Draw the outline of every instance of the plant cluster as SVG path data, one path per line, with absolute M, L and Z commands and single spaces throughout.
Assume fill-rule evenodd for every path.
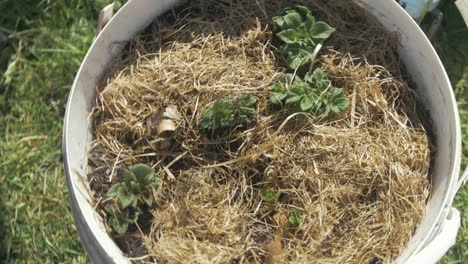
M 294 70 L 304 65 L 313 60 L 321 46 L 321 43 L 331 35 L 336 30 L 324 22 L 320 21 L 316 21 L 310 10 L 306 7 L 298 5 L 293 7 L 285 9 L 282 15 L 273 17 L 272 19 L 275 30 L 280 32 L 276 34 L 283 43 L 282 51 L 287 61 L 289 67 Z
M 247 124 L 251 123 L 253 118 L 255 115 L 255 111 L 254 106 L 257 100 L 255 96 L 248 95 L 235 100 L 231 100 L 222 98 L 215 101 L 210 104 L 202 111 L 201 116 L 200 124 L 202 128 L 207 129 L 214 130 L 220 128 L 229 128 L 234 127 L 240 125 Z
M 300 211 L 296 210 L 292 210 L 289 215 L 288 220 L 290 229 L 291 228 L 298 228 L 300 225 L 302 221 L 302 214 Z
M 269 188 L 262 188 L 259 193 L 261 200 L 270 204 L 277 204 L 281 195 L 281 192 L 274 191 L 273 189 Z
M 109 213 L 108 224 L 117 233 L 121 235 L 125 234 L 129 224 L 134 223 L 138 220 L 138 216 L 141 214 L 143 206 L 151 206 L 153 201 L 152 190 L 161 184 L 161 179 L 156 176 L 152 168 L 144 164 L 136 164 L 127 169 L 124 170 L 123 181 L 118 183 L 113 184 L 111 188 L 107 192 L 107 197 L 114 199 L 103 208 Z
M 292 74 L 285 74 L 279 78 L 279 80 L 274 83 L 270 91 L 270 100 L 274 105 L 285 106 L 296 112 L 305 112 L 309 113 L 315 117 L 323 118 L 332 113 L 339 113 L 347 109 L 349 102 L 343 95 L 341 88 L 334 87 L 325 72 L 319 68 L 316 68 L 313 73 L 307 72 L 303 79 L 297 76 L 293 76 Z
M 270 100 L 272 104 L 279 106 L 286 107 L 295 112 L 305 112 L 319 118 L 325 118 L 331 113 L 339 113 L 347 109 L 349 103 L 347 99 L 343 96 L 342 89 L 333 86 L 328 78 L 327 74 L 321 69 L 317 68 L 313 73 L 307 72 L 303 78 L 296 75 L 289 74 L 285 74 L 278 79 L 272 86 L 270 90 Z M 336 29 L 321 21 L 316 21 L 310 10 L 306 7 L 298 5 L 286 9 L 281 16 L 276 16 L 272 19 L 275 29 L 280 31 L 277 34 L 278 38 L 285 44 L 282 48 L 285 55 L 289 68 L 294 70 L 312 61 L 320 48 L 323 41 L 329 37 Z
M 268 188 L 262 188 L 260 191 L 259 195 L 262 201 L 263 201 L 271 205 L 274 205 L 278 203 L 281 195 L 281 192 L 273 190 L 274 189 Z M 300 225 L 302 221 L 302 212 L 297 210 L 291 210 L 290 214 L 289 212 L 288 223 L 290 228 L 298 228 Z

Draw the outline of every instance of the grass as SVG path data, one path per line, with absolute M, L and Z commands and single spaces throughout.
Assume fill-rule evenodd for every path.
M 0 92 L 0 223 L 0 258 L 8 262 L 82 263 L 87 261 L 78 237 L 68 205 L 68 197 L 61 157 L 61 137 L 65 98 L 79 65 L 95 34 L 96 16 L 106 1 L 59 0 L 55 1 L 23 0 L 0 0 L 0 30 L 8 35 L 9 39 L 8 45 L 1 51 L 0 62 L 1 87 Z
M 434 40 L 434 45 L 441 58 L 448 73 L 456 94 L 459 108 L 463 139 L 462 171 L 468 164 L 468 30 L 462 18 L 452 0 L 445 0 L 439 7 L 444 14 L 443 23 Z M 458 192 L 453 205 L 460 211 L 462 217 L 461 222 L 462 226 L 459 231 L 457 238 L 457 244 L 452 248 L 441 262 L 447 264 L 464 263 L 468 263 L 468 183 Z
M 88 261 L 77 235 L 68 205 L 68 196 L 61 158 L 61 133 L 64 110 L 65 98 L 79 65 L 95 34 L 96 18 L 100 9 L 112 0 L 0 0 L 0 31 L 10 37 L 7 46 L 0 50 L 0 236 L 0 260 L 10 263 L 63 263 L 84 263 Z M 448 71 L 456 92 L 459 103 L 464 135 L 464 165 L 468 162 L 468 32 L 452 0 L 447 0 L 440 6 L 445 15 L 442 27 L 435 39 L 435 45 Z M 463 214 L 462 225 L 457 240 L 457 245 L 453 247 L 441 263 L 468 263 L 468 186 L 465 186 L 456 197 L 455 205 Z

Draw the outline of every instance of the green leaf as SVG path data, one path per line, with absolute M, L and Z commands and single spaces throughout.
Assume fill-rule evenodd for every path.
M 117 219 L 117 217 L 113 216 L 111 216 L 108 221 L 108 224 L 112 229 L 114 231 L 118 234 L 120 235 L 124 235 L 127 232 L 128 228 L 128 223 L 125 221 L 120 220 L 122 219 Z
M 297 31 L 294 29 L 287 29 L 277 33 L 278 38 L 279 38 L 284 42 L 288 44 L 301 43 L 303 43 L 303 38 L 302 33 Z
M 322 21 L 316 22 L 314 17 L 311 13 L 310 9 L 304 6 L 297 5 L 283 11 L 283 16 L 274 16 L 273 21 L 275 25 L 276 34 L 281 41 L 285 43 L 282 48 L 284 57 L 285 57 L 289 67 L 294 70 L 308 63 L 314 55 L 314 51 L 317 45 L 332 34 L 336 30 Z
M 149 184 L 153 182 L 156 176 L 155 176 L 154 172 L 150 172 L 152 173 L 149 173 L 143 177 L 142 182 L 142 183 L 147 184 Z
M 289 227 L 292 228 L 298 228 L 300 225 L 302 221 L 302 214 L 300 211 L 296 210 L 292 210 L 290 213 L 288 220 L 289 220 Z
M 270 188 L 264 188 L 260 190 L 260 198 L 265 202 L 272 204 L 274 204 L 278 203 L 281 192 L 277 192 L 273 190 Z
M 323 92 L 329 88 L 329 87 L 333 87 L 331 86 L 331 82 L 327 80 L 322 80 L 320 81 L 316 81 L 315 85 L 316 89 L 318 89 L 319 92 Z
M 306 63 L 306 58 L 300 56 L 299 51 L 300 50 L 295 50 L 297 51 L 293 53 L 291 49 L 290 51 L 287 52 L 287 60 L 288 66 L 289 68 L 294 70 L 300 67 Z
M 126 209 L 121 209 L 117 204 L 113 203 L 109 204 L 108 204 L 104 207 L 107 213 L 109 214 L 108 219 L 108 224 L 113 230 L 114 231 L 119 234 L 122 235 L 126 232 L 128 227 L 128 223 L 132 222 L 129 218 L 129 211 Z
M 226 99 L 220 99 L 215 101 L 206 107 L 203 111 L 201 115 L 201 120 L 200 124 L 202 128 L 207 129 L 211 129 L 213 130 L 222 127 L 232 127 L 235 123 L 234 114 L 231 108 L 231 101 Z
M 309 83 L 313 83 L 314 81 L 314 79 L 313 74 L 312 74 L 309 72 L 307 72 L 304 77 L 304 82 Z
M 120 188 L 125 184 L 121 183 L 117 183 L 113 185 L 109 189 L 106 194 L 107 197 L 114 197 L 118 196 L 119 188 Z
M 130 205 L 130 204 L 134 204 L 136 199 L 135 194 L 131 193 L 127 186 L 121 186 L 123 187 L 119 188 L 118 197 L 120 201 L 122 208 L 124 209 Z
M 308 78 L 314 80 L 316 82 L 320 82 L 326 80 L 328 80 L 327 75 L 319 66 L 318 68 L 316 68 L 311 76 L 313 78 Z
M 339 98 L 343 97 L 342 89 L 334 87 L 332 87 L 329 91 L 329 97 L 328 95 L 329 101 L 332 101 L 336 99 L 337 98 Z
M 162 182 L 161 178 L 154 176 L 151 181 L 148 182 L 144 185 L 148 187 L 145 189 L 150 189 L 158 187 Z
M 136 223 L 138 220 L 139 215 L 143 214 L 142 213 L 142 211 L 140 207 L 135 207 L 133 211 L 133 216 L 131 217 L 129 216 L 127 220 L 128 223 Z
M 152 195 L 148 195 L 146 196 L 142 196 L 143 201 L 149 206 L 152 206 L 153 198 L 153 196 Z
M 311 47 L 303 47 L 299 49 L 299 56 L 301 56 L 303 61 L 302 65 L 306 64 L 306 63 L 310 62 L 310 60 L 313 55 L 314 49 Z
M 314 23 L 312 27 L 309 32 L 309 35 L 314 38 L 319 39 L 325 39 L 329 37 L 329 36 L 336 30 L 324 22 L 320 21 L 315 23 Z
M 154 187 L 158 187 L 157 186 L 161 185 L 162 181 L 162 179 L 158 177 L 155 177 L 154 180 Z
M 132 194 L 130 192 L 128 196 L 122 196 L 120 199 L 121 205 L 123 209 L 127 208 L 130 205 L 132 205 L 132 207 L 136 207 L 137 206 L 135 196 Z
M 294 103 L 299 101 L 304 97 L 301 95 L 294 95 L 291 97 L 287 98 L 285 103 L 288 105 L 294 104 Z
M 292 83 L 293 81 L 293 75 L 291 74 L 283 74 L 283 75 L 279 77 L 279 81 L 280 83 L 288 85 Z M 282 87 L 284 87 L 283 85 Z
M 153 174 L 154 175 L 150 175 L 152 176 L 145 179 L 146 186 L 147 185 L 149 187 L 154 188 L 160 185 L 162 181 L 161 179 Z
M 270 100 L 273 104 L 277 105 L 281 105 L 282 104 L 282 100 L 286 98 L 287 94 L 288 93 L 282 93 L 270 92 L 269 97 L 270 95 Z
M 288 12 L 287 13 L 287 14 L 283 16 L 283 21 L 284 19 L 285 25 L 289 28 L 296 28 L 300 26 L 302 22 L 302 20 L 301 15 L 296 11 L 292 10 Z
M 348 108 L 349 104 L 349 102 L 346 98 L 342 97 L 341 98 L 337 98 L 333 101 L 331 102 L 330 106 L 330 110 L 335 113 L 339 113 L 344 111 Z
M 132 166 L 130 169 L 140 182 L 146 175 L 150 174 L 154 174 L 154 172 L 152 168 L 151 167 L 144 164 L 139 163 Z
M 315 20 L 312 16 L 312 19 L 307 19 L 304 23 L 304 28 L 307 33 L 308 31 L 307 36 L 311 37 L 310 36 L 310 35 L 316 22 L 315 21 Z
M 310 110 L 313 107 L 317 100 L 317 98 L 312 95 L 307 95 L 303 97 L 300 103 L 300 107 L 302 111 L 306 112 Z
M 296 79 L 290 89 L 290 95 L 300 95 L 305 94 L 307 90 L 310 90 L 308 86 L 305 83 L 301 82 L 296 78 Z
M 236 119 L 240 122 L 238 123 L 246 122 L 250 122 L 250 117 L 252 117 L 255 113 L 255 109 L 254 109 L 247 107 L 239 107 L 238 110 L 238 114 L 237 112 Z
M 129 169 L 124 169 L 124 173 L 123 171 L 124 177 L 124 181 L 127 185 L 128 184 L 132 181 L 137 181 L 137 179 L 134 173 Z
M 272 21 L 274 25 L 275 26 L 277 26 L 275 27 L 282 29 L 285 24 L 284 17 L 282 16 L 274 16 L 272 19 Z
M 128 227 L 128 224 L 136 222 L 141 212 L 141 206 L 144 204 L 151 206 L 152 202 L 152 197 L 151 193 L 153 187 L 158 185 L 161 183 L 161 179 L 155 176 L 152 168 L 144 164 L 136 164 L 124 170 L 124 182 L 114 184 L 108 191 L 107 196 L 114 197 L 118 197 L 117 203 L 113 200 L 106 203 L 104 207 L 105 211 L 109 214 L 108 222 L 115 232 L 121 235 L 125 233 Z
M 244 107 L 246 108 L 251 107 L 257 102 L 257 98 L 253 96 L 249 95 L 242 97 L 241 98 L 237 100 L 236 105 L 238 107 Z
M 288 77 L 285 77 L 284 75 L 279 78 L 279 80 L 275 82 L 272 86 L 270 90 L 270 101 L 274 104 L 280 105 L 282 104 L 282 100 L 286 98 L 287 94 L 287 88 L 289 81 Z
M 313 18 L 312 14 L 309 8 L 305 6 L 299 5 L 295 5 L 293 9 L 297 11 L 302 17 L 308 19 Z
M 120 210 L 119 206 L 116 203 L 113 202 L 105 204 L 104 209 L 107 213 L 113 215 Z
M 253 96 L 249 95 L 247 95 L 236 100 L 234 108 L 236 124 L 240 124 L 244 123 L 249 124 L 252 120 L 252 119 L 255 114 L 255 110 L 253 107 L 256 102 L 257 102 L 257 98 Z
M 320 68 L 318 68 L 311 72 L 306 73 L 303 82 L 299 76 L 297 76 L 292 80 L 292 76 L 284 77 L 283 81 L 292 82 L 291 86 L 281 82 L 281 78 L 273 85 L 270 91 L 270 101 L 275 104 L 280 105 L 284 104 L 288 105 L 288 109 L 297 112 L 307 112 L 319 119 L 327 117 L 330 112 L 335 113 L 341 112 L 347 109 L 349 105 L 348 100 L 343 96 L 342 89 L 340 88 L 333 87 L 326 73 Z
M 255 114 L 255 110 L 253 107 L 257 100 L 255 96 L 247 95 L 236 100 L 220 99 L 215 101 L 209 105 L 202 111 L 200 123 L 201 127 L 207 129 L 211 129 L 213 130 L 222 127 L 231 127 L 247 123 L 250 123 Z
M 291 44 L 293 45 L 288 45 L 285 47 L 285 51 L 287 62 L 289 67 L 294 70 L 304 65 L 309 62 L 313 55 L 313 48 L 311 47 L 301 47 L 300 45 L 296 44 Z
M 304 86 L 305 84 L 305 82 L 299 77 L 301 76 L 296 75 L 294 78 L 293 84 L 296 86 L 297 85 Z
M 131 181 L 129 185 L 130 185 L 129 188 L 133 193 L 137 193 L 140 192 L 142 188 L 142 184 L 138 183 L 140 182 L 135 181 Z

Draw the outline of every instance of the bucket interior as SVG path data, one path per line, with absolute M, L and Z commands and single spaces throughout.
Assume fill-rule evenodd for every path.
M 107 233 L 101 218 L 94 209 L 94 204 L 87 181 L 87 156 L 88 146 L 91 139 L 92 124 L 88 118 L 95 101 L 95 89 L 113 58 L 119 54 L 126 42 L 136 33 L 142 30 L 159 15 L 182 1 L 172 0 L 134 0 L 128 2 L 111 20 L 92 45 L 80 68 L 72 88 L 67 106 L 63 136 L 63 149 L 65 166 L 73 213 L 83 244 L 92 260 L 113 261 L 120 263 L 129 262 Z M 432 195 L 428 202 L 425 216 L 405 249 L 395 262 L 401 263 L 424 246 L 445 217 L 450 204 L 453 190 L 459 172 L 461 137 L 456 102 L 448 77 L 434 49 L 418 26 L 395 1 L 358 0 L 388 31 L 396 31 L 400 33 L 400 56 L 416 84 L 433 121 L 433 130 L 436 138 L 431 177 L 432 187 Z

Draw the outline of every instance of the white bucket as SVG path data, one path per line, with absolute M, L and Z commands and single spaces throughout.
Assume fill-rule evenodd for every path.
M 434 10 L 437 6 L 439 4 L 440 0 L 397 0 L 397 1 L 416 21 L 420 21 L 425 15 L 428 12 Z
M 460 217 L 457 211 L 451 207 L 454 196 L 460 184 L 458 179 L 461 153 L 461 134 L 456 101 L 447 75 L 436 53 L 430 43 L 414 21 L 395 1 L 381 0 L 358 0 L 365 6 L 369 13 L 376 17 L 388 30 L 399 32 L 401 36 L 400 55 L 417 85 L 420 92 L 434 122 L 434 131 L 437 137 L 432 176 L 432 196 L 428 203 L 426 213 L 406 248 L 395 263 L 435 263 L 448 249 L 453 243 L 460 224 Z M 92 136 L 91 130 L 92 124 L 88 118 L 95 101 L 96 87 L 113 58 L 118 55 L 125 43 L 131 39 L 134 34 L 142 30 L 159 15 L 181 1 L 173 0 L 130 0 L 111 20 L 97 37 L 88 52 L 76 76 L 68 101 L 63 134 L 63 153 L 72 211 L 81 240 L 91 260 L 95 263 L 129 263 L 129 261 L 106 232 L 102 219 L 94 209 L 93 201 L 87 181 L 87 152 Z

